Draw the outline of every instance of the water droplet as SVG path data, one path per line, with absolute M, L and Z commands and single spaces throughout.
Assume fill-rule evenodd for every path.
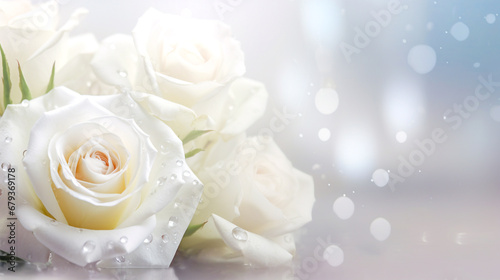
M 191 183 L 194 185 L 198 185 L 199 183 L 199 181 L 195 180 Z
M 124 263 L 126 259 L 125 256 L 118 256 L 120 257 L 116 257 L 115 259 L 117 263 Z
M 119 76 L 120 76 L 124 78 L 128 76 L 128 73 L 126 71 L 122 70 L 118 70 L 117 72 Z
M 191 173 L 190 172 L 186 170 L 186 171 L 183 172 L 183 177 L 190 177 L 191 175 Z
M 436 53 L 433 48 L 427 45 L 421 44 L 422 45 L 417 45 L 411 48 L 408 54 L 407 61 L 410 66 L 414 69 L 414 71 L 420 74 L 425 74 L 433 70 L 436 64 Z
M 82 248 L 82 253 L 85 254 L 91 253 L 95 248 L 96 246 L 95 242 L 91 241 L 86 241 L 88 242 L 85 242 Z
M 27 150 L 24 150 L 23 153 L 23 158 L 26 156 L 27 152 Z
M 342 264 L 344 260 L 344 253 L 342 249 L 336 245 L 330 245 L 324 250 L 323 255 L 323 259 L 327 261 L 331 266 L 336 267 Z
M 318 136 L 321 141 L 328 141 L 330 139 L 331 133 L 329 129 L 325 128 L 321 128 L 318 132 Z
M 128 242 L 128 238 L 126 236 L 122 236 L 120 239 L 120 243 L 122 244 L 126 244 Z
M 166 140 L 168 141 L 166 141 L 160 145 L 160 152 L 164 154 L 168 154 L 169 153 L 170 141 Z
M 8 136 L 5 138 L 5 142 L 7 143 L 11 143 L 12 142 L 12 138 Z
M 463 41 L 467 39 L 469 35 L 470 32 L 468 26 L 462 22 L 457 22 L 451 27 L 450 32 L 453 37 L 458 41 Z
M 389 175 L 387 171 L 382 169 L 378 169 L 373 172 L 372 177 L 373 182 L 379 187 L 383 187 L 386 186 L 389 181 Z
M 159 186 L 160 186 L 164 184 L 167 180 L 167 178 L 165 177 L 160 177 L 159 179 L 158 177 L 157 184 Z
M 339 99 L 338 94 L 333 88 L 325 87 L 326 88 L 322 88 L 316 93 L 315 100 L 315 105 L 317 110 L 321 113 L 325 115 L 329 115 L 333 113 L 337 110 L 339 103 Z
M 177 175 L 176 174 L 172 174 L 170 177 L 171 180 L 175 180 L 177 177 Z
M 354 212 L 355 206 L 353 202 L 350 198 L 343 196 L 336 199 L 333 205 L 333 210 L 334 212 L 340 219 L 345 220 L 349 219 L 353 214 Z
M 150 244 L 153 240 L 153 235 L 151 234 L 149 234 L 143 242 L 143 243 L 148 244 Z
M 178 217 L 174 216 L 170 217 L 170 218 L 168 222 L 168 227 L 171 228 L 175 227 L 178 223 Z
M 181 160 L 177 160 L 176 163 L 177 166 L 182 166 L 183 165 L 183 161 Z
M 235 239 L 241 241 L 247 241 L 248 239 L 248 235 L 247 231 L 246 231 L 239 227 L 235 227 L 232 231 L 232 234 Z
M 485 19 L 487 23 L 492 24 L 496 21 L 496 16 L 493 14 L 489 14 L 485 16 Z
M 23 101 L 22 99 L 21 105 L 24 107 L 29 107 L 30 101 L 26 99 L 24 99 Z
M 370 228 L 370 232 L 374 238 L 380 241 L 384 241 L 385 240 L 390 236 L 391 231 L 391 227 L 390 223 L 385 219 L 381 217 L 377 218 L 371 223 Z
M 167 234 L 164 234 L 161 236 L 163 243 L 168 243 L 170 238 L 169 237 Z
M 9 171 L 7 170 L 11 168 L 11 166 L 9 163 L 5 163 L 5 162 L 1 164 L 1 167 L 3 171 Z

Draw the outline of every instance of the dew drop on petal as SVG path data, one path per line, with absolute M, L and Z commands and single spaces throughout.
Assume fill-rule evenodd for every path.
M 128 238 L 126 236 L 122 236 L 120 239 L 120 243 L 122 244 L 126 244 L 128 242 Z
M 333 88 L 324 87 L 326 88 L 322 88 L 316 93 L 315 100 L 315 105 L 317 110 L 321 113 L 327 115 L 334 113 L 338 107 L 339 103 L 339 99 L 338 94 Z
M 195 180 L 191 183 L 194 185 L 198 185 L 199 183 L 199 181 Z
M 373 172 L 372 177 L 373 182 L 379 187 L 383 187 L 386 186 L 389 181 L 390 178 L 388 173 L 386 170 L 380 169 L 378 169 Z
M 458 41 L 463 41 L 467 39 L 469 35 L 470 31 L 468 26 L 462 22 L 457 22 L 451 27 L 450 32 L 453 37 Z
M 167 234 L 164 234 L 161 236 L 163 243 L 168 243 L 170 238 L 169 237 Z
M 116 257 L 115 259 L 117 263 L 121 263 L 125 262 L 126 259 L 125 256 L 118 256 L 120 257 Z
M 178 223 L 178 217 L 174 216 L 170 217 L 170 218 L 168 222 L 168 227 L 171 228 L 175 227 Z
M 119 76 L 124 78 L 128 76 L 128 73 L 126 71 L 122 70 L 118 70 L 117 72 Z
M 235 239 L 241 241 L 247 241 L 248 239 L 248 235 L 247 231 L 246 231 L 239 227 L 235 227 L 232 231 L 232 234 Z
M 158 177 L 157 184 L 158 186 L 162 186 L 166 181 L 168 179 L 165 177 L 160 177 L 159 179 Z
M 149 234 L 143 242 L 143 243 L 148 244 L 150 244 L 153 240 L 153 235 L 151 234 Z
M 181 160 L 177 160 L 176 163 L 177 166 L 182 166 L 183 165 L 183 161 Z
M 7 143 L 11 143 L 12 142 L 12 138 L 8 136 L 3 140 Z
M 374 238 L 380 241 L 384 241 L 385 240 L 390 236 L 391 231 L 391 227 L 390 223 L 385 219 L 381 217 L 377 218 L 371 223 L 370 228 L 370 232 Z
M 86 241 L 88 242 L 85 242 L 82 248 L 82 253 L 85 254 L 91 253 L 95 248 L 96 246 L 95 242 L 91 241 Z
M 344 260 L 344 253 L 342 249 L 336 245 L 330 245 L 324 250 L 323 255 L 323 259 L 327 261 L 332 267 L 336 267 L 342 264 Z
M 29 107 L 30 101 L 26 99 L 24 99 L 21 103 L 22 106 L 25 107 Z
M 408 54 L 407 61 L 410 66 L 414 69 L 414 71 L 420 74 L 425 74 L 433 70 L 436 64 L 436 53 L 433 48 L 427 45 L 421 44 L 422 45 L 417 45 L 411 48 Z
M 177 175 L 176 174 L 172 174 L 170 177 L 171 180 L 175 180 L 177 177 Z
M 336 215 L 341 219 L 344 220 L 348 219 L 352 216 L 354 212 L 355 206 L 353 202 L 350 198 L 343 196 L 336 199 L 333 205 L 333 210 Z
M 183 172 L 183 177 L 190 177 L 191 175 L 191 173 L 190 172 L 186 170 L 186 171 Z
M 5 163 L 5 162 L 1 164 L 1 167 L 3 171 L 9 171 L 7 170 L 11 168 L 11 166 L 9 163 Z
M 169 140 L 166 141 L 160 144 L 160 152 L 163 154 L 168 154 L 170 152 L 169 148 L 171 144 Z

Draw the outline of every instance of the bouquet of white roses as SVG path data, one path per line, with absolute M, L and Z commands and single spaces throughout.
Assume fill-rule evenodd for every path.
M 293 258 L 295 247 L 293 232 L 311 220 L 314 192 L 312 178 L 293 167 L 270 136 L 247 136 L 246 131 L 266 111 L 267 93 L 262 83 L 243 77 L 245 71 L 244 56 L 238 41 L 231 37 L 230 28 L 219 21 L 201 20 L 166 14 L 150 8 L 139 20 L 130 34 L 115 34 L 99 42 L 90 34 L 70 36 L 70 32 L 79 22 L 85 10 L 79 9 L 59 28 L 53 1 L 36 6 L 24 1 L 8 2 L 0 1 L 0 44 L 2 48 L 3 96 L 0 113 L 0 153 L 1 175 L 0 216 L 10 227 L 0 227 L 0 248 L 3 252 L 2 260 L 14 271 L 18 261 L 45 262 L 54 254 L 80 266 L 97 262 L 99 267 L 168 267 L 177 251 L 201 261 L 248 263 L 263 266 L 284 265 Z M 44 11 L 49 18 L 45 25 L 25 30 Z

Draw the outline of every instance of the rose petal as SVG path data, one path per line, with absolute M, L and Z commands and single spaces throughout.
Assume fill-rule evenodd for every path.
M 237 41 L 230 37 L 230 28 L 225 24 L 213 21 L 191 19 L 165 14 L 150 8 L 139 20 L 133 31 L 134 42 L 138 52 L 143 61 L 143 67 L 152 90 L 166 99 L 187 106 L 191 106 L 212 93 L 216 88 L 220 87 L 234 78 L 242 75 L 245 71 L 243 53 Z M 210 66 L 205 68 L 206 64 L 201 64 L 204 69 L 200 70 L 193 65 L 187 66 L 185 57 L 174 59 L 162 57 L 166 54 L 172 55 L 172 51 L 178 49 L 177 44 L 190 44 L 190 47 L 180 47 L 184 50 L 195 48 L 206 56 L 204 60 L 209 62 Z M 209 69 L 217 66 L 213 73 L 208 74 Z M 212 43 L 206 45 L 206 42 L 215 42 L 218 47 L 214 47 Z M 168 70 L 166 70 L 165 58 L 168 63 Z M 172 28 L 172 26 L 181 26 L 182 28 Z M 207 56 L 211 54 L 213 61 Z
M 120 34 L 116 34 L 106 38 L 102 41 L 101 46 L 95 54 L 91 62 L 90 63 L 96 75 L 104 82 L 110 85 L 121 87 L 131 88 L 132 84 L 135 80 L 138 62 L 138 56 L 135 49 L 132 37 L 130 35 Z
M 195 121 L 197 117 L 196 113 L 190 109 L 181 105 L 162 98 L 154 95 L 137 92 L 131 93 L 135 101 L 139 103 L 146 110 L 161 120 L 174 130 L 179 136 L 187 135 L 192 129 L 192 125 Z
M 290 262 L 293 256 L 283 248 L 277 244 L 261 236 L 240 228 L 240 230 L 246 232 L 246 237 L 241 240 L 235 237 L 236 233 L 233 232 L 237 226 L 216 215 L 212 215 L 213 220 L 220 235 L 226 244 L 237 252 L 241 252 L 246 259 L 252 264 L 268 267 L 278 266 Z
M 175 255 L 181 239 L 190 222 L 195 211 L 203 189 L 203 185 L 197 181 L 196 177 L 191 176 L 190 180 L 186 180 L 186 182 L 178 192 L 175 200 L 162 210 L 156 214 L 157 220 L 157 225 L 155 229 L 148 238 L 148 242 L 146 242 L 133 252 L 127 255 L 127 259 L 136 267 L 162 267 L 169 266 L 172 260 Z M 98 266 L 103 268 L 114 267 L 119 267 L 121 265 L 112 260 L 104 260 L 98 263 Z M 155 194 L 157 196 L 166 195 L 160 191 Z M 146 203 L 148 205 L 149 199 Z
M 124 255 L 133 251 L 139 246 L 156 225 L 156 218 L 153 216 L 136 225 L 118 229 L 108 230 L 88 230 L 72 227 L 62 223 L 57 222 L 42 214 L 31 207 L 26 205 L 18 207 L 17 212 L 24 218 L 20 221 L 27 230 L 32 231 L 35 237 L 48 248 L 55 253 L 80 266 L 103 259 Z
M 57 110 L 46 112 L 36 123 L 31 130 L 28 147 L 28 151 L 23 161 L 26 169 L 31 181 L 36 183 L 33 187 L 38 197 L 45 206 L 50 214 L 59 221 L 66 222 L 65 218 L 52 191 L 52 182 L 47 180 L 50 178 L 48 164 L 49 159 L 47 153 L 49 142 L 53 135 L 62 127 L 67 127 L 72 123 L 100 116 L 110 114 L 107 111 L 92 104 L 87 99 L 79 100 L 83 103 L 69 105 Z M 75 116 L 71 118 L 60 118 L 65 115 Z M 52 95 L 44 101 L 50 100 L 50 97 L 56 97 Z

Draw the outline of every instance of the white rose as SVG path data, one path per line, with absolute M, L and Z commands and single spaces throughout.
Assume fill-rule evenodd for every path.
M 102 49 L 93 61 L 94 68 L 102 80 L 110 84 L 128 87 L 143 91 L 152 91 L 168 100 L 190 107 L 196 103 L 209 97 L 217 89 L 244 74 L 245 70 L 243 53 L 238 42 L 230 36 L 230 27 L 219 21 L 195 19 L 162 13 L 154 9 L 149 9 L 139 20 L 133 31 L 133 38 L 121 35 L 116 35 L 107 39 L 107 48 Z M 132 39 L 138 58 L 130 56 Z M 122 57 L 130 59 L 130 63 L 124 62 Z M 133 67 L 128 66 L 132 63 Z
M 13 103 L 21 103 L 21 92 L 18 86 L 19 82 L 19 76 L 17 65 L 19 61 L 33 98 L 45 93 L 51 73 L 51 65 L 56 62 L 55 85 L 66 85 L 83 93 L 90 93 L 95 86 L 96 80 L 92 73 L 89 62 L 93 54 L 98 49 L 98 44 L 94 36 L 89 33 L 74 37 L 69 37 L 68 33 L 78 25 L 80 21 L 88 12 L 83 9 L 77 9 L 62 26 L 58 27 L 59 15 L 58 17 L 59 4 L 55 1 L 49 1 L 33 7 L 29 1 L 0 1 L 0 14 L 9 15 L 0 21 L 0 41 L 9 64 L 12 83 L 11 98 Z M 0 115 L 4 108 L 3 98 L 1 98 Z M 1 92 L 3 97 L 3 87 Z
M 201 117 L 207 121 L 196 128 L 213 130 L 218 133 L 211 133 L 210 137 L 199 138 L 195 146 L 190 147 L 208 149 L 209 142 L 212 143 L 220 137 L 228 139 L 245 131 L 259 118 L 264 114 L 266 108 L 268 95 L 265 86 L 261 83 L 247 78 L 239 77 L 214 90 L 202 100 L 195 100 L 188 94 L 182 94 L 182 90 L 166 91 L 172 93 L 179 94 L 179 98 L 173 98 L 167 94 L 159 94 L 165 99 L 187 105 Z M 103 40 L 99 49 L 92 60 L 92 66 L 97 76 L 109 85 L 153 92 L 149 79 L 145 74 L 144 64 L 138 63 L 141 59 L 138 55 L 132 36 L 121 34 L 115 34 Z M 231 59 L 230 52 L 227 59 Z M 182 27 L 177 26 L 183 31 Z
M 185 162 L 182 142 L 166 123 L 189 122 L 195 118 L 194 113 L 186 108 L 154 96 L 149 98 L 146 94 L 120 94 L 105 96 L 88 96 L 80 95 L 66 88 L 59 87 L 44 96 L 16 105 L 9 105 L 0 121 L 0 139 L 5 142 L 0 145 L 2 188 L 1 205 L 7 205 L 7 196 L 15 197 L 15 214 L 19 222 L 16 228 L 17 239 L 16 256 L 36 262 L 45 262 L 49 250 L 73 263 L 83 266 L 96 261 L 103 267 L 123 266 L 168 266 L 176 252 L 178 244 L 191 219 L 202 192 L 202 186 Z M 2 250 L 8 251 L 8 228 L 2 226 L 0 234 Z M 159 114 L 163 121 L 146 112 L 141 104 L 160 109 Z M 11 215 L 5 211 L 1 211 L 2 221 Z M 135 95 L 140 97 L 140 104 L 134 100 Z M 5 184 L 10 179 L 14 182 Z
M 310 221 L 314 199 L 314 185 L 312 177 L 294 168 L 283 153 L 272 140 L 254 137 L 243 140 L 238 139 L 228 142 L 220 142 L 209 152 L 203 167 L 197 174 L 205 183 L 204 194 L 191 224 L 200 224 L 206 222 L 205 226 L 193 235 L 184 239 L 181 248 L 189 254 L 194 254 L 203 260 L 241 261 L 264 266 L 274 266 L 289 262 L 295 251 L 294 239 L 291 233 Z M 220 157 L 228 151 L 232 151 L 228 156 Z

